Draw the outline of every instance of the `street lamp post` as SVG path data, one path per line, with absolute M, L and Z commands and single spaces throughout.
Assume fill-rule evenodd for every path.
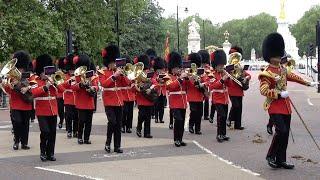
M 117 44 L 120 49 L 120 37 L 119 22 L 119 0 L 116 0 L 116 13 L 115 17 L 116 23 L 116 27 L 115 31 L 116 29 L 117 40 Z
M 177 10 L 176 8 L 177 13 L 176 11 L 177 17 L 176 25 L 177 27 L 177 49 L 179 53 L 180 51 L 180 37 L 179 22 L 179 7 L 177 3 Z M 188 11 L 188 9 L 186 6 L 184 10 L 187 14 Z
M 206 41 L 205 36 L 205 20 L 203 20 L 203 48 L 204 50 L 206 46 L 206 42 L 204 41 Z

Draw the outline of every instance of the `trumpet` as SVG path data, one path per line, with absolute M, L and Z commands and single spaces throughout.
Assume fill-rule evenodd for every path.
M 52 75 L 51 76 L 54 83 L 54 84 L 59 85 L 63 83 L 65 78 L 65 74 L 61 71 L 58 71 L 56 72 Z

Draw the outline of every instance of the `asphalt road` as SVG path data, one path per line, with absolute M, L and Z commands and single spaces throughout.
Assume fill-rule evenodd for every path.
M 268 179 L 320 179 L 320 151 L 316 147 L 296 114 L 292 113 L 292 131 L 295 143 L 293 143 L 291 136 L 288 147 L 287 159 L 296 165 L 295 170 L 272 169 L 268 166 L 265 157 L 272 138 L 266 131 L 266 125 L 269 115 L 263 110 L 262 105 L 264 99 L 260 94 L 258 89 L 257 72 L 252 72 L 251 86 L 244 99 L 243 116 L 243 124 L 246 129 L 242 131 L 228 129 L 227 133 L 231 138 L 229 142 L 219 143 L 215 140 L 216 132 L 216 125 L 202 120 L 202 135 L 196 135 L 185 132 L 185 140 L 189 144 L 185 147 L 177 148 L 173 146 L 173 131 L 168 129 L 169 116 L 167 108 L 165 112 L 165 124 L 157 124 L 152 122 L 152 130 L 153 139 L 138 138 L 135 133 L 122 135 L 122 146 L 125 152 L 119 155 L 114 153 L 108 154 L 104 152 L 104 148 L 107 120 L 101 103 L 99 103 L 98 112 L 94 115 L 91 139 L 93 144 L 89 145 L 78 145 L 75 139 L 67 139 L 65 129 L 58 130 L 56 146 L 57 162 L 41 162 L 39 158 L 39 130 L 37 122 L 31 124 L 29 143 L 31 149 L 27 151 L 22 150 L 12 151 L 12 145 L 11 124 L 8 111 L 0 110 L 0 179 L 103 179 L 257 179 L 261 178 Z M 297 84 L 289 83 L 289 92 L 292 100 L 318 142 L 320 144 L 320 123 L 319 119 L 320 97 L 316 92 L 315 88 L 309 88 Z M 137 121 L 137 111 L 135 108 L 134 127 Z M 261 141 L 256 142 L 257 138 Z

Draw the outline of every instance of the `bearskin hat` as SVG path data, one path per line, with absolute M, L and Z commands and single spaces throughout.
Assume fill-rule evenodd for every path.
M 150 48 L 151 49 L 147 49 L 145 53 L 150 59 L 154 59 L 158 56 L 157 55 L 155 50 Z
M 144 69 L 149 69 L 150 67 L 150 63 L 149 59 L 147 55 L 144 54 L 139 56 L 138 55 L 137 62 L 142 62 L 144 65 Z
M 75 64 L 73 62 L 74 55 L 72 54 L 68 54 L 65 58 L 64 60 L 65 68 L 66 71 L 75 70 Z
M 120 57 L 120 51 L 118 46 L 113 44 L 108 45 L 107 47 L 103 48 L 101 53 L 103 60 L 103 65 L 107 67 L 111 62 L 115 62 L 116 59 Z
M 203 65 L 204 64 L 210 64 L 210 56 L 207 50 L 199 50 L 198 53 L 201 57 Z
M 236 52 L 241 53 L 239 54 L 243 55 L 243 51 L 242 48 L 235 45 L 234 47 L 233 45 L 229 51 L 229 54 Z
M 45 54 L 38 56 L 36 59 L 35 71 L 37 75 L 40 75 L 43 71 L 44 73 L 44 67 L 49 66 L 53 66 L 53 61 L 50 55 L 46 54 Z
M 24 69 L 26 72 L 28 69 L 29 63 L 31 62 L 31 58 L 28 52 L 21 50 L 16 52 L 15 52 L 13 56 L 13 58 L 17 58 L 16 68 L 20 69 Z
M 196 67 L 200 67 L 202 63 L 202 61 L 201 56 L 197 53 L 192 53 L 187 56 L 187 60 L 191 62 L 192 63 L 194 63 L 198 66 Z
M 171 52 L 168 56 L 168 68 L 170 72 L 171 70 L 172 69 L 176 67 L 182 67 L 182 58 L 180 54 L 176 52 L 172 51 L 174 52 Z
M 81 54 L 79 55 L 74 57 L 74 61 L 73 59 L 76 68 L 80 67 L 81 66 L 85 66 L 87 67 L 87 71 L 88 69 L 89 71 L 91 62 L 89 56 L 86 54 Z
M 57 65 L 58 69 L 63 70 L 65 69 L 65 57 L 62 57 L 58 59 Z
M 216 67 L 217 65 L 221 65 L 221 64 L 225 65 L 227 62 L 226 54 L 225 53 L 222 49 L 217 49 L 219 50 L 214 51 L 212 55 L 212 67 Z
M 270 59 L 276 57 L 283 57 L 285 53 L 285 45 L 283 37 L 278 33 L 270 33 L 264 40 L 262 46 L 262 51 L 263 57 L 266 62 L 270 62 Z
M 155 71 L 159 69 L 164 69 L 166 66 L 165 61 L 160 57 L 156 57 L 154 60 L 154 62 L 153 67 Z

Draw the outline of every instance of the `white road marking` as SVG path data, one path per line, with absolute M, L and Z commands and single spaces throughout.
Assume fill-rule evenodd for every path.
M 71 173 L 72 172 L 63 171 L 52 169 L 41 167 L 34 167 L 37 169 L 43 170 L 51 172 L 55 172 L 57 173 L 69 175 L 74 176 L 80 177 L 93 180 L 103 180 L 103 178 L 99 178 L 86 175 L 82 175 Z
M 311 101 L 310 98 L 307 98 L 307 101 L 310 106 L 314 106 L 313 105 Z
M 255 176 L 259 176 L 261 175 L 248 169 L 242 167 L 238 165 L 236 165 L 232 162 L 224 159 L 215 154 L 211 151 L 203 146 L 197 142 L 198 141 L 193 140 L 193 143 L 196 145 L 201 149 L 211 155 L 211 156 L 216 158 L 223 162 L 225 162 L 225 163 L 230 165 L 243 171 L 253 175 Z
M 2 125 L 4 126 L 0 126 L 0 129 L 3 129 L 12 128 L 12 125 Z

